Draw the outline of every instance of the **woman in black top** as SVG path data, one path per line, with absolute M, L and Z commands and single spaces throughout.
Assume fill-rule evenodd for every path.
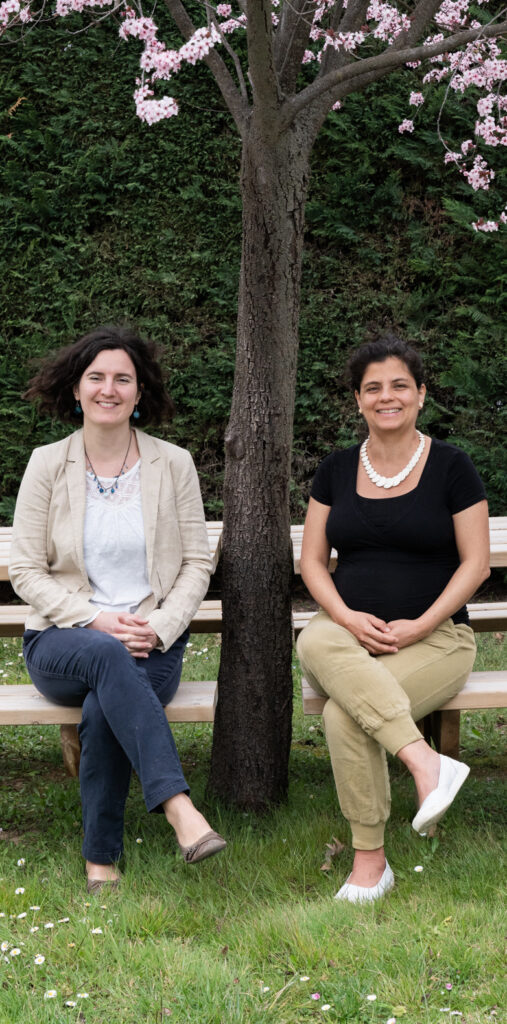
M 465 603 L 489 574 L 489 541 L 487 501 L 482 483 L 469 458 L 461 450 L 423 435 L 415 426 L 426 393 L 420 356 L 390 334 L 361 347 L 352 357 L 349 364 L 356 400 L 370 432 L 366 442 L 324 458 L 315 475 L 305 526 L 301 562 L 302 577 L 321 609 L 299 637 L 298 652 L 305 672 L 314 687 L 328 697 L 323 716 L 341 808 L 351 825 L 355 855 L 352 873 L 335 897 L 353 902 L 378 899 L 392 888 L 395 879 L 384 855 L 384 826 L 390 806 L 385 750 L 398 756 L 414 776 L 419 808 L 412 824 L 423 835 L 450 805 L 469 772 L 467 765 L 437 754 L 424 740 L 414 723 L 459 692 L 473 666 L 475 645 Z M 327 569 L 331 547 L 338 549 L 338 565 L 332 577 Z

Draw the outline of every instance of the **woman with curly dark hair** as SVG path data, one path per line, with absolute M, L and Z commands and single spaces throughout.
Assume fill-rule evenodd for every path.
M 394 335 L 386 335 L 354 352 L 348 366 L 358 408 L 369 431 L 363 444 L 329 454 L 321 463 L 314 478 L 304 533 L 301 562 L 302 577 L 321 609 L 299 636 L 298 651 L 304 670 L 315 689 L 327 697 L 323 717 L 341 809 L 350 824 L 355 855 L 352 872 L 335 897 L 350 902 L 370 902 L 390 892 L 395 880 L 384 853 L 384 828 L 391 808 L 385 750 L 398 757 L 413 775 L 420 807 L 411 824 L 422 835 L 445 813 L 468 775 L 468 766 L 435 752 L 424 740 L 415 723 L 460 691 L 474 663 L 475 645 L 465 603 L 489 573 L 488 511 L 484 487 L 468 456 L 462 450 L 425 435 L 415 426 L 426 396 L 422 362 L 417 353 Z M 331 547 L 338 549 L 338 565 L 332 577 L 327 569 Z
M 131 329 L 107 326 L 89 333 L 48 360 L 30 383 L 25 396 L 62 421 L 81 421 L 82 427 L 64 439 L 33 451 L 20 487 L 14 519 L 10 574 L 15 591 L 30 605 L 23 647 L 28 673 L 42 694 L 58 704 L 82 705 L 80 779 L 88 892 L 119 886 L 118 862 L 123 850 L 124 809 L 133 766 L 140 780 L 148 811 L 161 811 L 174 829 L 184 859 L 191 864 L 220 851 L 226 844 L 192 803 L 164 709 L 178 687 L 189 624 L 207 589 L 211 565 L 199 483 L 189 452 L 145 433 L 138 426 L 170 419 L 173 410 L 153 343 L 144 341 Z

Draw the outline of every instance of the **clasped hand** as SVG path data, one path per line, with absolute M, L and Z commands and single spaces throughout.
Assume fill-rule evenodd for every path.
M 107 612 L 101 611 L 87 627 L 107 633 L 120 640 L 132 656 L 136 658 L 147 658 L 150 652 L 157 646 L 159 639 L 158 635 L 152 629 L 147 620 L 136 614 Z
M 369 613 L 359 612 L 351 612 L 345 624 L 347 629 L 356 637 L 359 642 L 370 654 L 375 655 L 397 653 L 400 649 L 407 647 L 421 639 L 425 634 L 418 619 L 401 619 L 392 621 L 388 623 Z

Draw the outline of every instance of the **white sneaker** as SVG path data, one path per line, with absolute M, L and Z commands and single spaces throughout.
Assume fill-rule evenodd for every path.
M 379 881 L 376 885 L 369 887 L 359 886 L 351 884 L 347 881 L 336 894 L 334 898 L 337 900 L 342 900 L 354 903 L 369 902 L 379 899 L 391 891 L 394 886 L 394 875 L 386 859 L 384 871 Z
M 412 822 L 412 827 L 421 835 L 427 833 L 429 827 L 439 821 L 451 804 L 470 772 L 469 766 L 444 755 L 440 755 L 440 768 L 438 785 L 426 798 L 419 809 Z

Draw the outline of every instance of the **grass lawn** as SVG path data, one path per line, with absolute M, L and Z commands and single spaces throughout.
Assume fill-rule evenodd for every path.
M 505 877 L 505 716 L 497 711 L 462 715 L 462 752 L 472 767 L 472 775 L 432 841 L 419 838 L 410 827 L 415 801 L 409 775 L 392 761 L 393 810 L 385 846 L 398 883 L 392 895 L 378 905 L 358 907 L 332 901 L 349 870 L 352 858 L 348 829 L 339 811 L 320 719 L 302 717 L 298 666 L 294 660 L 295 712 L 288 803 L 259 818 L 206 801 L 204 794 L 211 746 L 211 726 L 184 724 L 173 729 L 195 801 L 230 842 L 224 854 L 194 867 L 183 864 L 173 837 L 160 815 L 146 815 L 139 785 L 134 779 L 127 807 L 124 876 L 121 891 L 102 900 L 86 897 L 80 848 L 81 826 L 78 782 L 63 774 L 57 727 L 0 728 L 0 1024 L 33 1024 L 70 1021 L 82 1024 L 131 1024 L 171 1021 L 175 1024 L 297 1024 L 308 1021 L 437 1024 L 455 1019 L 463 1024 L 505 1020 L 505 908 L 501 898 Z M 186 679 L 216 678 L 220 638 L 194 636 L 183 667 Z M 18 641 L 0 641 L 0 681 L 26 681 Z M 498 634 L 481 636 L 477 668 L 505 668 L 507 639 Z M 335 836 L 346 845 L 327 870 L 322 870 L 327 845 Z

